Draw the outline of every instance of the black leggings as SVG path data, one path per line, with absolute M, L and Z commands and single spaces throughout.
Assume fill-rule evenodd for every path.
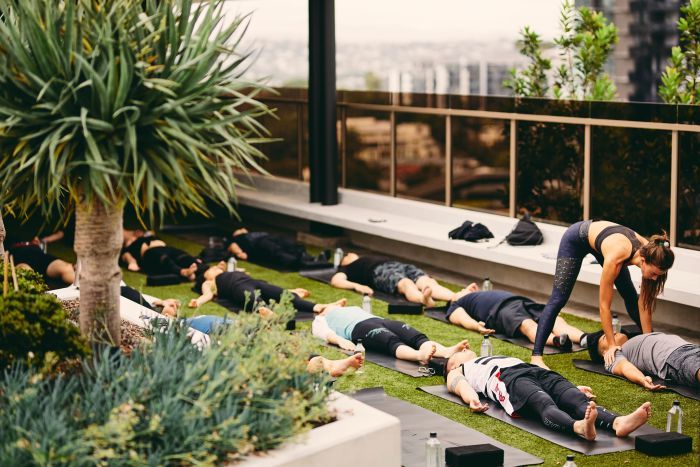
M 574 422 L 584 418 L 589 402 L 585 395 L 577 388 L 572 386 L 561 393 L 556 402 L 546 391 L 536 391 L 527 401 L 520 413 L 524 416 L 531 418 L 539 418 L 544 425 L 552 430 L 570 433 L 574 433 Z M 613 422 L 618 415 L 608 411 L 601 406 L 597 406 L 598 415 L 595 423 L 597 427 L 612 431 Z
M 230 289 L 218 290 L 219 296 L 233 302 L 235 306 L 248 312 L 252 312 L 256 304 L 263 304 L 271 300 L 279 302 L 284 289 L 260 280 L 250 278 L 246 280 L 237 281 L 234 287 Z M 295 310 L 305 312 L 313 313 L 315 304 L 311 302 L 304 300 L 292 292 L 292 304 Z
M 366 349 L 383 353 L 395 357 L 397 348 L 402 345 L 406 345 L 414 349 L 418 350 L 424 343 L 429 341 L 426 335 L 421 333 L 407 324 L 399 321 L 380 318 L 370 318 L 359 323 L 355 326 L 352 332 L 352 341 L 356 343 L 361 339 Z
M 197 259 L 182 250 L 175 248 L 166 246 L 149 248 L 143 255 L 139 265 L 145 274 L 152 275 L 171 274 L 180 275 L 181 270 L 189 267 L 194 263 L 198 263 Z
M 121 296 L 139 304 L 151 310 L 155 310 L 138 291 L 128 286 L 121 286 Z
M 547 339 L 553 329 L 556 318 L 569 299 L 582 265 L 583 259 L 587 254 L 591 253 L 602 267 L 604 263 L 604 257 L 600 253 L 591 248 L 588 239 L 588 231 L 591 221 L 581 221 L 570 226 L 561 239 L 558 252 L 552 292 L 539 320 L 532 356 L 542 356 Z M 641 329 L 638 304 L 638 296 L 627 267 L 623 265 L 615 282 L 615 286 L 624 300 L 627 313 Z
M 256 242 L 254 250 L 252 254 L 253 257 L 257 256 L 263 261 L 273 263 L 283 267 L 290 268 L 298 267 L 306 255 L 306 251 L 303 246 L 290 239 L 280 236 L 271 235 L 260 239 Z

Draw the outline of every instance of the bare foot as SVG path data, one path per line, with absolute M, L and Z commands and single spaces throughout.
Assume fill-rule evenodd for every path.
M 434 307 L 435 303 L 432 298 L 432 289 L 429 287 L 425 287 L 422 291 L 423 301 L 423 305 L 426 307 Z
M 296 288 L 294 289 L 290 289 L 290 293 L 291 292 L 295 294 L 299 297 L 302 298 L 306 298 L 310 296 L 310 292 L 308 290 L 301 288 Z
M 316 313 L 322 313 L 326 308 L 343 307 L 347 305 L 347 301 L 346 297 L 341 299 L 336 301 L 336 302 L 325 304 L 316 304 L 314 307 L 313 311 Z
M 431 342 L 427 342 L 420 347 L 419 354 L 419 364 L 426 365 L 432 358 L 434 356 L 437 349 L 435 344 Z
M 328 360 L 328 364 L 326 367 L 326 369 L 330 375 L 335 377 L 343 375 L 351 367 L 356 369 L 362 366 L 363 361 L 362 354 L 356 354 L 351 356 L 344 359 L 338 360 Z
M 456 353 L 470 348 L 469 340 L 464 340 L 452 346 L 445 349 L 445 355 L 440 355 L 436 352 L 437 357 L 449 358 Z
M 269 308 L 261 306 L 260 308 L 259 306 L 258 312 L 262 318 L 268 319 L 274 316 L 274 312 L 269 309 Z
M 198 264 L 194 263 L 193 264 L 188 267 L 189 268 L 184 268 L 180 270 L 180 275 L 188 279 L 189 280 L 194 280 L 194 274 L 196 273 L 197 269 L 197 265 Z
M 597 435 L 595 427 L 595 423 L 598 414 L 595 402 L 591 401 L 586 410 L 583 420 L 576 421 L 574 424 L 574 431 L 580 436 L 587 440 L 594 441 Z
M 531 359 L 530 364 L 535 365 L 547 370 L 551 369 L 545 364 L 542 356 L 532 356 Z
M 625 416 L 620 416 L 615 419 L 613 423 L 613 428 L 618 437 L 623 437 L 628 435 L 647 422 L 651 415 L 651 402 L 646 402 L 631 413 Z

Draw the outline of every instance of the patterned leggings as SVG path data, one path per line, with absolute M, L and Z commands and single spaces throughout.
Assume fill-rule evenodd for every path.
M 538 322 L 538 327 L 532 355 L 541 357 L 548 337 L 553 329 L 556 318 L 569 299 L 582 265 L 583 259 L 587 254 L 591 253 L 602 267 L 604 263 L 604 259 L 602 255 L 591 248 L 588 239 L 588 232 L 592 220 L 578 222 L 570 226 L 562 237 L 559 247 L 552 291 L 551 295 Z M 637 325 L 641 327 L 638 305 L 638 296 L 627 267 L 622 267 L 615 283 L 616 288 L 624 300 L 627 312 Z

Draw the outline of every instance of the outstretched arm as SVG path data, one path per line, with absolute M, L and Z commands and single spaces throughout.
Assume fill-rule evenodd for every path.
M 196 308 L 212 300 L 215 296 L 213 287 L 211 281 L 205 281 L 202 286 L 202 295 L 196 299 L 191 300 L 188 305 L 191 308 Z
M 478 322 L 470 316 L 463 307 L 459 307 L 450 314 L 449 321 L 466 329 L 477 332 L 483 335 L 495 333 L 495 330 L 486 328 L 485 323 L 480 321 Z
M 312 323 L 312 334 L 316 337 L 323 340 L 328 343 L 336 345 L 342 349 L 350 351 L 354 351 L 356 348 L 354 343 L 349 340 L 339 336 L 329 327 L 324 316 L 321 315 L 316 317 Z
M 42 238 L 43 241 L 48 244 L 48 243 L 52 243 L 56 241 L 58 241 L 64 238 L 64 232 L 60 230 L 52 234 L 46 236 Z
M 336 273 L 331 279 L 331 285 L 337 288 L 349 290 L 353 290 L 360 293 L 369 295 L 373 295 L 373 291 L 370 287 L 350 281 L 347 277 L 345 273 Z
M 611 343 L 615 342 L 612 324 L 612 314 L 611 309 L 614 287 L 614 283 L 619 273 L 623 263 L 624 258 L 611 257 L 610 259 L 606 258 L 603 266 L 603 270 L 600 281 L 599 292 L 599 306 L 601 326 L 607 342 Z M 614 351 L 620 348 L 615 345 L 610 345 L 604 356 L 605 366 L 611 365 L 614 359 Z
M 448 374 L 447 382 L 448 390 L 457 395 L 467 404 L 473 412 L 485 412 L 488 408 L 488 404 L 482 404 L 477 393 L 469 384 L 459 368 L 456 368 Z
M 242 260 L 246 260 L 248 259 L 248 255 L 247 254 L 237 243 L 233 242 L 234 243 L 231 243 L 228 250 L 238 258 Z
M 653 383 L 651 377 L 645 375 L 633 364 L 625 359 L 620 361 L 613 367 L 612 372 L 613 374 L 624 377 L 630 381 L 643 387 L 648 390 L 654 391 L 655 390 L 662 390 L 667 388 L 665 386 Z
M 140 270 L 140 268 L 136 260 L 131 253 L 125 252 L 122 256 L 122 260 L 127 263 L 127 269 L 130 271 L 136 272 Z

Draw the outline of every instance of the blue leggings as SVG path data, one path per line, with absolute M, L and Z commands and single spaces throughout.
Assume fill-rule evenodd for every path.
M 552 332 L 556 318 L 567 302 L 573 289 L 584 258 L 587 254 L 591 253 L 602 267 L 604 263 L 604 258 L 600 253 L 591 248 L 588 239 L 588 231 L 592 220 L 578 222 L 570 226 L 562 237 L 559 247 L 552 291 L 551 295 L 538 322 L 538 327 L 532 355 L 541 357 L 548 337 Z M 638 296 L 627 267 L 622 267 L 615 283 L 616 288 L 624 300 L 627 313 L 641 329 L 638 304 Z

